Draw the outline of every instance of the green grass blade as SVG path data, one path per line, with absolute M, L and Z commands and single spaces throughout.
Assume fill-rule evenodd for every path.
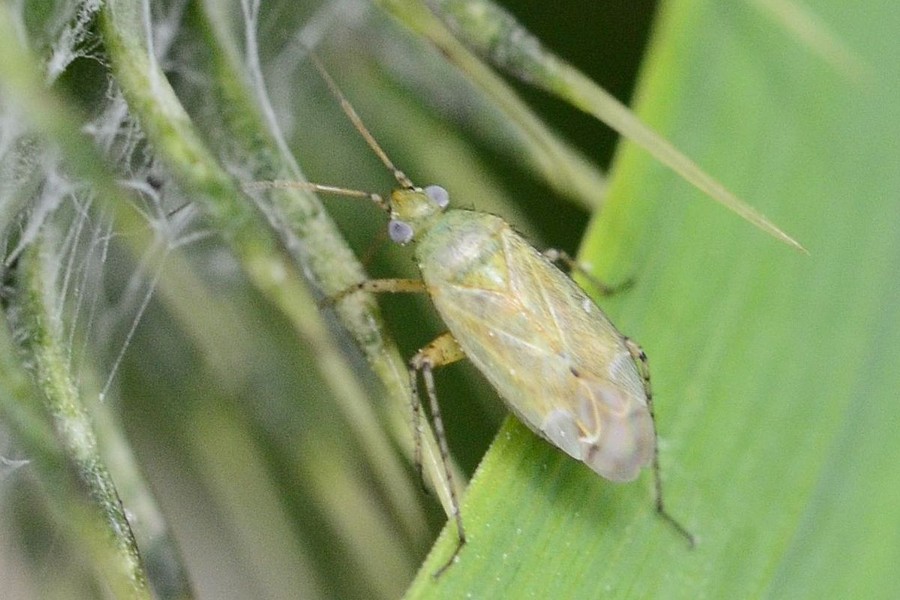
M 805 251 L 802 245 L 705 171 L 693 160 L 641 121 L 621 102 L 574 67 L 545 49 L 510 13 L 488 0 L 432 0 L 432 4 L 441 12 L 446 11 L 444 18 L 465 41 L 483 55 L 489 56 L 492 63 L 525 81 L 556 95 L 608 125 L 616 132 L 649 152 L 652 156 L 727 208 L 774 238 L 801 251 Z
M 105 526 L 104 533 L 116 550 L 112 564 L 112 579 L 120 578 L 127 583 L 127 596 L 138 599 L 151 597 L 145 569 L 118 490 L 100 450 L 97 432 L 86 403 L 75 383 L 63 346 L 63 336 L 52 309 L 53 294 L 47 285 L 52 279 L 49 261 L 40 242 L 35 242 L 22 257 L 20 298 L 23 330 L 27 333 L 27 352 L 34 369 L 34 377 L 46 400 L 46 408 L 68 457 L 77 471 L 79 481 L 87 491 Z

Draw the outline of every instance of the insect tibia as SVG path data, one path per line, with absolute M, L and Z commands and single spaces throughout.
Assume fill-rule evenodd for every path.
M 658 515 L 670 525 L 678 534 L 686 539 L 690 548 L 694 548 L 696 544 L 694 536 L 681 523 L 668 513 L 665 507 L 663 492 L 661 472 L 659 457 L 659 448 L 654 409 L 648 357 L 642 348 L 636 342 L 626 337 L 624 341 L 630 355 L 637 365 L 642 378 L 653 430 L 654 443 L 652 467 L 654 480 L 655 504 Z
M 649 366 L 649 360 L 645 352 L 640 345 L 630 338 L 625 337 L 624 342 L 628 350 L 630 355 L 635 362 L 642 380 L 645 393 L 647 397 L 648 407 L 655 426 L 655 416 L 653 412 L 653 397 Z
M 451 557 L 433 576 L 438 577 L 454 563 L 466 541 L 466 537 L 450 464 L 449 447 L 446 436 L 440 409 L 437 399 L 433 373 L 434 368 L 464 359 L 465 355 L 455 338 L 449 332 L 441 335 L 416 353 L 409 362 L 409 372 L 413 402 L 412 407 L 416 440 L 416 457 L 419 462 L 417 466 L 421 471 L 421 402 L 418 391 L 417 374 L 421 372 L 429 402 L 434 429 L 440 451 L 442 464 L 451 502 L 451 518 L 455 521 L 458 535 L 458 543 Z

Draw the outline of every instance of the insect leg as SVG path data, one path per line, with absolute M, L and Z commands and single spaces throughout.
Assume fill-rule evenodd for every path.
M 322 304 L 328 306 L 335 304 L 348 295 L 363 291 L 371 293 L 427 293 L 427 288 L 422 280 L 412 279 L 395 279 L 376 279 L 366 280 L 350 287 L 330 298 L 326 298 Z M 422 433 L 420 411 L 421 403 L 418 397 L 418 389 L 414 371 L 411 366 L 412 410 L 414 441 L 414 462 L 419 480 L 425 482 L 422 470 L 421 443 Z M 428 348 L 436 343 L 440 337 L 427 348 L 419 351 L 416 356 L 420 355 Z M 451 497 L 453 491 L 451 486 Z M 455 500 L 453 501 L 455 511 Z
M 414 279 L 371 279 L 356 284 L 345 289 L 334 296 L 324 300 L 323 304 L 327 306 L 333 305 L 349 295 L 361 291 L 372 293 L 427 293 L 427 288 L 422 280 Z
M 543 255 L 552 262 L 562 264 L 572 273 L 577 272 L 587 279 L 599 294 L 603 296 L 607 296 L 624 291 L 631 287 L 634 283 L 633 279 L 628 279 L 621 283 L 613 285 L 604 282 L 591 273 L 585 266 L 579 263 L 564 251 L 552 248 L 543 251 Z
M 692 549 L 695 545 L 695 538 L 688 530 L 667 511 L 664 504 L 659 456 L 659 448 L 654 409 L 649 367 L 647 355 L 637 343 L 626 337 L 624 341 L 632 357 L 638 366 L 643 382 L 652 424 L 654 439 L 653 470 L 655 490 L 655 500 L 657 513 L 675 529 L 679 534 L 685 538 Z
M 413 409 L 415 440 L 415 462 L 420 479 L 424 479 L 422 472 L 421 449 L 421 437 L 422 431 L 420 417 L 420 411 L 421 405 L 418 394 L 417 373 L 421 371 L 426 382 L 426 388 L 429 392 L 433 391 L 433 369 L 442 366 L 464 359 L 465 355 L 455 339 L 449 332 L 446 332 L 418 351 L 410 360 L 409 365 L 414 401 Z M 436 436 L 439 442 L 446 442 L 439 406 L 436 411 L 432 411 L 436 416 Z M 429 399 L 435 398 L 432 408 L 436 407 L 436 396 L 429 393 Z M 428 388 L 428 379 L 432 380 L 432 388 Z M 449 451 L 445 453 L 449 456 Z
M 433 369 L 464 359 L 465 355 L 455 338 L 448 332 L 441 335 L 416 353 L 409 362 L 409 369 L 414 401 L 413 411 L 415 420 L 416 450 L 417 468 L 421 476 L 421 409 L 418 391 L 417 374 L 421 371 L 429 401 L 435 433 L 439 446 L 441 459 L 448 485 L 453 517 L 458 531 L 458 545 L 449 560 L 434 574 L 437 578 L 454 562 L 466 541 L 466 537 L 449 462 L 449 450 L 435 388 L 433 373 Z

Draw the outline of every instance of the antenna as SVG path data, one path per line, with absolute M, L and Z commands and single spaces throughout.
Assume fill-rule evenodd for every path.
M 358 114 L 337 85 L 315 53 L 310 51 L 309 55 L 312 62 L 326 83 L 330 91 L 338 100 L 343 111 L 366 142 L 380 160 L 393 175 L 403 189 L 411 189 L 415 187 L 407 175 L 396 167 L 369 131 Z

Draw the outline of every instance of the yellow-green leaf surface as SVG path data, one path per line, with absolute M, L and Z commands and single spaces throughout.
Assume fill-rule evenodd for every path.
M 789 250 L 720 208 L 626 143 L 614 162 L 608 199 L 585 240 L 582 258 L 613 280 L 634 275 L 635 288 L 603 303 L 619 327 L 643 345 L 651 360 L 668 508 L 699 538 L 693 551 L 653 514 L 649 473 L 635 484 L 616 485 L 603 481 L 512 422 L 507 422 L 472 482 L 463 506 L 470 539 L 456 563 L 436 582 L 431 574 L 451 552 L 453 531 L 446 531 L 409 593 L 409 598 L 598 598 L 893 597 L 897 590 L 900 441 L 898 407 L 900 344 L 900 104 L 900 15 L 890 3 L 855 4 L 823 0 L 805 3 L 716 3 L 685 1 L 664 3 L 645 65 L 637 106 L 640 117 L 808 248 L 809 257 Z

